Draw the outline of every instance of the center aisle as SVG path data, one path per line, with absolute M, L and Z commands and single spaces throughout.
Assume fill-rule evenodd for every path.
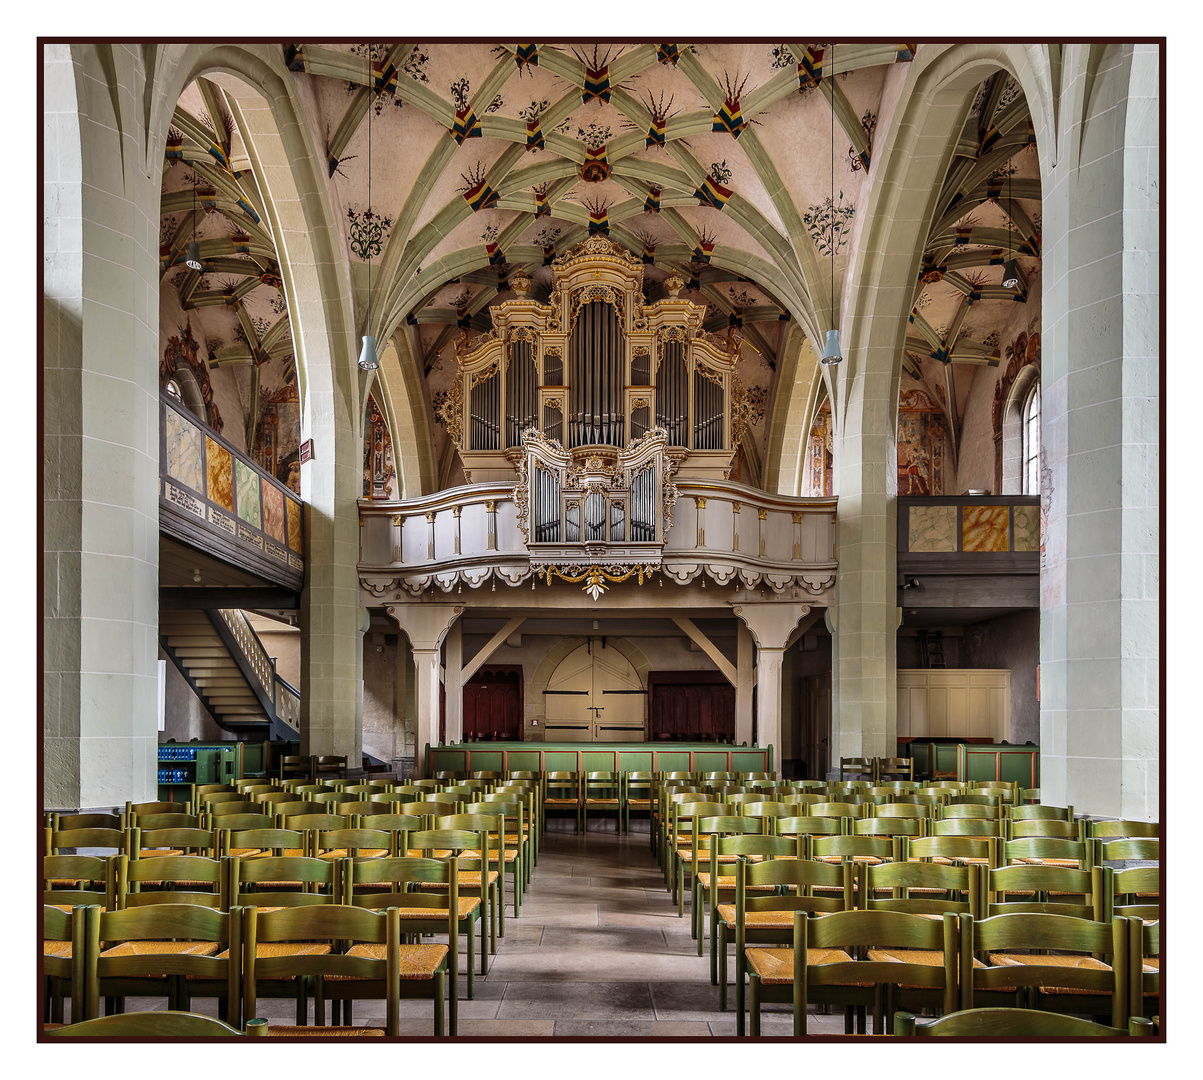
M 630 835 L 617 834 L 613 820 L 591 822 L 588 833 L 575 833 L 570 820 L 549 821 L 538 863 L 517 919 L 507 916 L 505 934 L 484 978 L 477 976 L 475 1000 L 459 1002 L 460 1037 L 692 1038 L 735 1037 L 734 990 L 727 1013 L 718 1010 L 718 988 L 710 984 L 708 956 L 698 957 L 687 914 L 680 919 L 649 848 L 646 822 L 633 822 Z M 793 1034 L 789 1006 L 766 1005 L 761 1029 L 766 1036 Z M 832 1020 L 832 1032 L 842 1032 L 842 1017 L 816 1017 L 820 1031 Z

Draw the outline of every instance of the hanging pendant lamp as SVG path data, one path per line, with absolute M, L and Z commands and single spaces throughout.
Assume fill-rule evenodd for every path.
M 193 239 L 187 244 L 185 260 L 185 264 L 190 270 L 199 271 L 204 267 L 200 254 L 199 244 L 196 238 L 196 186 L 194 181 L 193 188 Z
M 1008 174 L 1008 220 L 1007 224 L 1008 238 L 1008 257 L 1004 264 L 1002 280 L 1002 287 L 1009 289 L 1017 288 L 1019 284 L 1016 259 L 1012 256 L 1011 245 L 1011 231 L 1012 227 L 1011 212 L 1012 205 L 1011 190 L 1012 175 Z
M 359 368 L 366 371 L 376 371 L 379 366 L 375 338 L 370 333 L 362 337 L 362 346 L 358 361 Z M 372 97 L 369 93 L 368 133 L 368 213 L 371 214 L 371 172 L 372 158 L 371 117 L 373 109 Z M 371 331 L 371 264 L 372 252 L 370 242 L 367 249 L 368 257 L 367 290 L 368 294 L 367 315 L 367 329 Z
M 834 323 L 835 294 L 834 289 L 834 265 L 836 241 L 834 226 L 834 122 L 835 85 L 833 80 L 831 87 L 831 178 L 830 185 L 832 217 L 831 284 L 831 300 Z M 837 365 L 843 360 L 839 342 L 838 327 L 827 330 L 825 346 L 820 362 L 824 365 Z M 834 43 L 830 49 L 832 66 L 831 78 L 834 79 Z

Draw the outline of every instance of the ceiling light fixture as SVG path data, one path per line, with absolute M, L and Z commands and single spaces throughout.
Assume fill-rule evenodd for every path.
M 830 97 L 831 111 L 831 178 L 830 185 L 832 222 L 831 267 L 831 294 L 832 323 L 835 323 L 834 261 L 835 257 L 836 239 L 834 208 L 834 124 L 835 84 L 832 80 Z M 839 341 L 838 326 L 827 331 L 824 351 L 820 359 L 821 363 L 829 366 L 838 364 L 843 361 Z M 834 43 L 830 47 L 831 59 L 831 77 L 834 81 Z M 824 63 L 824 76 L 826 76 L 826 57 Z
M 1008 211 L 1007 215 L 1008 249 L 1008 257 L 1004 264 L 1002 280 L 1002 287 L 1009 289 L 1017 288 L 1019 284 L 1016 259 L 1012 257 L 1011 244 L 1012 216 L 1012 173 L 1008 173 Z
M 199 568 L 194 568 L 193 575 L 193 583 L 201 583 L 202 579 L 201 572 Z
M 368 261 L 367 280 L 367 329 L 369 333 L 363 336 L 361 352 L 358 361 L 358 366 L 364 371 L 376 371 L 379 365 L 376 347 L 376 339 L 371 333 L 371 269 L 372 249 L 369 243 L 367 250 Z M 368 206 L 367 213 L 371 215 L 371 172 L 372 160 L 371 119 L 374 103 L 370 92 L 368 98 Z M 375 76 L 373 68 L 369 75 L 374 89 Z
M 185 260 L 185 264 L 190 270 L 199 271 L 204 267 L 201 259 L 196 227 L 196 184 L 194 179 L 193 186 L 193 210 L 192 214 L 193 236 L 192 240 L 187 244 Z

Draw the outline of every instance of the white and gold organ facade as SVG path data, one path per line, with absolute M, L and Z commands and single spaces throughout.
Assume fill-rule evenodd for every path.
M 705 305 L 680 296 L 684 281 L 674 270 L 663 281 L 663 297 L 646 302 L 643 262 L 604 235 L 594 235 L 552 262 L 552 287 L 546 303 L 531 297 L 531 281 L 519 270 L 509 281 L 515 297 L 491 307 L 492 331 L 469 348 L 457 348 L 458 367 L 440 411 L 460 459 L 468 484 L 410 500 L 361 502 L 360 580 L 364 607 L 382 607 L 412 641 L 417 674 L 418 746 L 439 744 L 439 710 L 445 711 L 445 741 L 459 740 L 459 698 L 465 680 L 519 627 L 553 615 L 584 641 L 606 634 L 607 620 L 632 616 L 661 620 L 735 685 L 735 742 L 780 746 L 781 651 L 829 605 L 836 575 L 834 499 L 775 495 L 730 478 L 746 420 L 738 346 L 725 347 L 704 331 Z M 460 648 L 463 622 L 505 615 L 504 624 L 470 664 Z M 733 647 L 709 640 L 696 621 L 730 623 Z

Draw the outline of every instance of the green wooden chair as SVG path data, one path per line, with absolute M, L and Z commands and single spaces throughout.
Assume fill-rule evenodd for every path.
M 64 1022 L 64 1001 L 70 1001 L 71 1017 L 74 1022 L 84 1016 L 85 930 L 86 904 L 66 908 L 44 904 L 41 916 L 43 947 L 41 974 L 43 982 L 43 1018 L 45 1022 L 60 1024 Z
M 1110 867 L 1093 867 L 1089 869 L 1043 864 L 1013 864 L 987 870 L 985 884 L 988 896 L 983 915 L 990 916 L 1019 912 L 1056 914 L 1107 922 L 1113 917 L 1112 880 L 1114 872 Z
M 96 1039 L 123 1039 L 166 1038 L 185 1041 L 201 1038 L 245 1038 L 250 1033 L 239 1030 L 220 1020 L 203 1014 L 181 1011 L 152 1010 L 117 1014 L 92 1019 L 66 1025 L 48 1032 L 53 1037 Z M 266 1021 L 259 1021 L 266 1028 Z
M 1147 921 L 1137 916 L 1128 916 L 1127 920 L 1129 928 L 1129 995 L 1128 1012 L 1130 1018 L 1157 1018 L 1161 1017 L 1160 942 L 1160 920 Z
M 580 814 L 581 792 L 580 778 L 576 772 L 558 770 L 545 773 L 542 807 L 545 823 L 550 812 L 572 810 L 576 831 L 580 831 Z
M 372 859 L 352 858 L 342 861 L 344 878 L 343 895 L 346 902 L 354 906 L 382 910 L 397 910 L 403 940 L 420 943 L 424 934 L 443 938 L 447 942 L 445 999 L 448 1003 L 450 1034 L 458 1031 L 459 939 L 465 937 L 467 948 L 467 997 L 475 998 L 475 946 L 477 927 L 481 929 L 482 973 L 487 970 L 487 948 L 483 930 L 486 923 L 479 898 L 461 895 L 459 889 L 459 865 L 457 860 L 403 856 Z
M 242 913 L 237 907 L 227 912 L 188 903 L 162 903 L 108 912 L 88 906 L 85 917 L 84 984 L 83 1018 L 90 1019 L 101 1015 L 101 1000 L 107 1001 L 106 1013 L 123 1012 L 125 997 L 164 999 L 168 1009 L 189 1011 L 192 997 L 218 996 L 221 1018 L 233 1026 L 241 1025 Z
M 977 920 L 961 915 L 961 1007 L 1023 1007 L 1083 1016 L 1110 1016 L 1112 1027 L 1126 1026 L 1130 992 L 1128 958 L 1130 928 L 1126 919 L 1116 918 L 1108 922 L 1044 913 L 1008 913 Z
M 614 812 L 617 831 L 621 831 L 623 814 L 622 801 L 622 783 L 620 775 L 616 770 L 586 772 L 581 798 L 581 817 L 582 829 L 587 831 L 588 814 L 591 809 L 597 812 Z
M 846 1034 L 851 1034 L 851 1009 L 873 1013 L 874 1032 L 884 1033 L 885 1019 L 903 1002 L 915 1002 L 917 1006 L 951 1012 L 957 1008 L 957 916 L 948 912 L 941 921 L 905 912 L 853 910 L 812 918 L 800 912 L 794 915 L 793 947 L 748 950 L 750 1026 L 752 1036 L 760 1035 L 760 1005 L 766 1001 L 787 1001 L 793 1004 L 794 1036 L 806 1035 L 809 1004 L 837 1005 L 846 1009 Z
M 983 868 L 977 865 L 953 864 L 901 860 L 874 864 L 865 863 L 858 867 L 859 879 L 857 891 L 857 905 L 866 910 L 900 911 L 915 914 L 943 916 L 944 912 L 966 913 L 975 918 L 983 916 L 986 907 L 982 880 Z
M 623 773 L 623 791 L 624 831 L 629 833 L 632 810 L 649 817 L 649 833 L 654 801 L 654 773 L 649 771 L 635 770 Z
M 716 910 L 718 929 L 717 947 L 711 955 L 717 963 L 720 1010 L 727 1009 L 727 942 L 734 941 L 737 1032 L 741 1037 L 745 1031 L 746 995 L 745 985 L 749 955 L 761 946 L 782 946 L 792 944 L 795 913 L 802 912 L 816 918 L 835 912 L 852 910 L 854 906 L 854 885 L 852 863 L 829 864 L 801 858 L 780 857 L 765 862 L 751 863 L 741 859 L 736 865 L 735 904 L 719 904 Z
M 911 1012 L 899 1011 L 894 1014 L 893 1036 L 907 1038 L 933 1036 L 946 1036 L 971 1039 L 1017 1039 L 1151 1036 L 1155 1034 L 1154 1024 L 1133 1016 L 1126 1027 L 1114 1027 L 1071 1016 L 1045 1013 L 1028 1009 L 1004 1008 L 978 1008 L 958 1011 L 937 1019 L 920 1021 Z
M 399 1035 L 399 1002 L 402 995 L 432 999 L 434 1035 L 443 1036 L 448 946 L 440 944 L 403 945 L 399 910 L 376 911 L 349 905 L 333 905 L 325 907 L 291 908 L 272 911 L 247 910 L 244 921 L 245 952 L 244 975 L 246 1011 L 253 1014 L 265 989 L 292 982 L 301 1005 L 296 1027 L 269 1026 L 268 1035 L 289 1036 L 325 1034 L 308 1025 L 307 998 L 313 995 L 315 1028 L 325 1027 L 325 1002 L 345 1003 L 348 1024 L 352 1000 L 383 999 L 386 1003 L 385 1036 Z

